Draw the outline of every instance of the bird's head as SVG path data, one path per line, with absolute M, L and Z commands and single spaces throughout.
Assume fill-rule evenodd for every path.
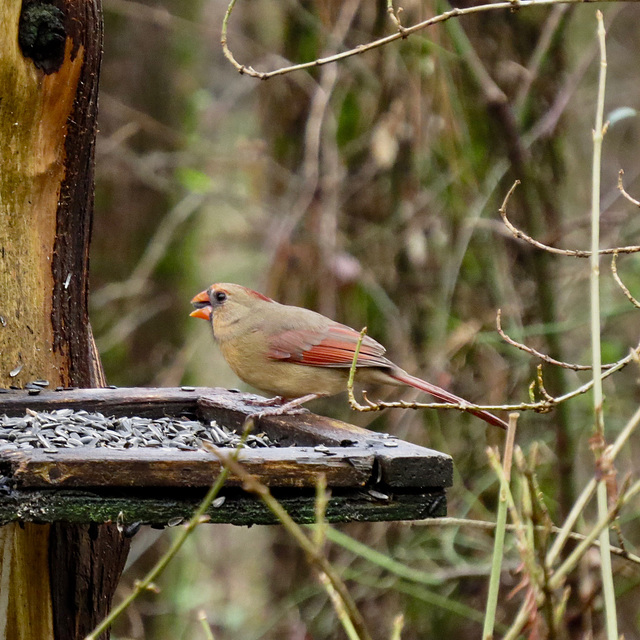
M 196 308 L 189 316 L 205 319 L 209 321 L 214 325 L 218 323 L 229 324 L 235 322 L 252 313 L 256 313 L 256 307 L 265 302 L 274 303 L 271 299 L 257 292 L 237 284 L 225 283 L 216 283 L 198 294 L 190 302 Z

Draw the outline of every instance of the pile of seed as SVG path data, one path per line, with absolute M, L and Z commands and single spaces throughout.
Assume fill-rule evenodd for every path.
M 141 447 L 170 448 L 184 450 L 197 450 L 202 448 L 201 442 L 207 442 L 219 447 L 237 447 L 241 439 L 239 434 L 211 420 L 209 425 L 182 417 L 145 418 L 141 417 L 108 417 L 98 412 L 90 413 L 84 410 L 61 409 L 50 412 L 37 412 L 27 409 L 26 414 L 20 417 L 0 416 L 0 452 L 38 448 L 52 453 L 61 448 L 88 447 L 105 447 L 115 449 L 125 449 Z M 249 435 L 245 445 L 253 448 L 277 446 L 264 435 Z

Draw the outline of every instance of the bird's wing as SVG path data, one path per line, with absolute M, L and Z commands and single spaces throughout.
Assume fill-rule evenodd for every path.
M 337 323 L 333 323 L 321 331 L 305 329 L 292 329 L 284 331 L 270 338 L 268 357 L 275 360 L 286 361 L 311 366 L 324 367 L 347 368 L 351 367 L 357 344 L 361 334 L 350 327 Z M 361 343 L 357 367 L 391 367 L 392 363 L 384 356 L 385 350 L 383 346 L 366 335 Z

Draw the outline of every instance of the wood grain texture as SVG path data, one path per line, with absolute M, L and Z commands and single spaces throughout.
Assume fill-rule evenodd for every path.
M 103 382 L 101 367 L 93 343 L 87 315 L 88 257 L 93 201 L 93 163 L 102 36 L 100 0 L 64 0 L 40 1 L 4 0 L 0 5 L 0 164 L 0 352 L 0 385 L 23 384 L 36 378 L 46 378 L 54 385 L 97 386 Z M 3 531 L 2 589 L 8 609 L 0 638 L 80 640 L 106 610 L 117 581 L 119 561 L 129 541 L 121 540 L 122 550 L 114 551 L 117 530 L 110 525 L 94 526 L 89 535 L 85 528 L 59 524 L 51 529 L 13 526 Z M 69 598 L 69 585 L 78 575 L 103 581 L 85 584 L 82 599 Z
M 134 488 L 153 487 L 210 487 L 223 466 L 219 459 L 205 451 L 181 451 L 169 449 L 140 448 L 123 450 L 100 448 L 86 449 L 61 449 L 57 454 L 34 450 L 23 452 L 14 452 L 4 457 L 11 465 L 10 477 L 18 488 L 130 487 Z M 248 472 L 270 487 L 315 487 L 320 474 L 324 474 L 330 487 L 362 487 L 371 479 L 375 457 L 372 452 L 360 449 L 347 450 L 334 448 L 321 453 L 309 447 L 299 448 L 288 447 L 283 449 L 277 448 L 243 449 L 240 453 L 238 460 Z M 231 474 L 225 485 L 236 486 L 243 484 L 240 479 Z M 234 449 L 227 448 L 220 451 L 229 456 Z
M 244 453 L 248 460 L 253 456 L 262 456 L 264 466 L 256 465 L 255 469 L 270 486 L 277 486 L 279 473 L 282 482 L 291 483 L 298 472 L 301 483 L 308 482 L 318 470 L 312 468 L 311 462 L 315 457 L 320 469 L 323 464 L 337 479 L 340 472 L 346 482 L 345 468 L 339 469 L 325 454 L 312 450 L 302 454 L 308 461 L 300 466 L 301 448 L 322 445 L 335 449 L 335 454 L 348 461 L 349 457 L 360 460 L 370 457 L 373 462 L 370 469 L 371 480 L 396 488 L 446 487 L 451 485 L 453 470 L 451 458 L 445 454 L 338 421 L 304 411 L 297 414 L 257 418 L 257 428 L 280 446 L 262 455 L 259 450 Z M 110 416 L 132 415 L 153 417 L 186 415 L 206 422 L 214 420 L 230 428 L 240 430 L 248 417 L 265 409 L 264 398 L 253 394 L 237 393 L 217 388 L 161 388 L 157 389 L 129 388 L 125 389 L 80 389 L 68 391 L 43 392 L 36 396 L 30 396 L 25 392 L 0 393 L 0 414 L 22 415 L 27 407 L 40 411 L 67 408 L 98 411 Z M 179 484 L 180 465 L 189 463 L 189 457 L 177 452 L 162 458 L 168 479 Z M 149 467 L 139 467 L 139 473 L 132 459 L 120 486 L 131 486 L 137 473 L 144 484 L 143 476 L 156 477 Z M 56 466 L 55 457 L 45 462 L 43 456 L 34 452 L 33 464 L 25 462 L 33 481 L 36 459 L 43 478 Z M 110 482 L 119 482 L 116 472 L 116 459 L 125 470 L 124 461 L 130 454 L 112 455 L 114 475 Z M 70 455 L 74 456 L 76 472 L 80 471 L 82 454 L 65 454 L 55 454 L 60 464 Z M 87 453 L 92 461 L 101 456 L 103 468 L 109 467 L 110 453 Z M 152 467 L 154 452 L 139 453 L 140 461 L 147 460 Z M 12 462 L 12 467 L 17 475 L 23 471 Z M 91 473 L 90 465 L 83 465 L 87 473 Z M 70 472 L 66 462 L 63 476 Z M 14 460 L 9 454 L 0 459 Z M 173 471 L 168 471 L 172 463 L 177 468 Z M 28 455 L 20 454 L 26 462 Z
M 18 518 L 39 522 L 56 522 L 62 520 L 73 523 L 120 522 L 125 532 L 131 527 L 135 530 L 140 523 L 161 527 L 176 524 L 191 517 L 205 493 L 203 489 L 179 490 L 155 490 L 121 492 L 78 490 L 59 491 L 47 490 L 15 491 L 11 497 L 0 496 L 0 523 L 13 521 Z M 446 515 L 446 497 L 443 489 L 403 494 L 392 493 L 371 495 L 367 490 L 334 490 L 327 505 L 326 520 L 332 522 L 414 520 Z M 245 526 L 260 524 L 277 524 L 277 520 L 258 498 L 231 487 L 223 489 L 224 503 L 218 507 L 211 507 L 207 513 L 212 523 L 228 523 Z M 314 490 L 296 491 L 289 488 L 271 491 L 297 522 L 310 524 L 315 521 Z

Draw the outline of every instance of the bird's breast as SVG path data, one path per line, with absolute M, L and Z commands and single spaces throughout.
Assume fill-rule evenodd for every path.
M 261 336 L 254 334 L 244 335 L 241 340 L 220 341 L 221 351 L 225 359 L 238 377 L 248 384 L 264 392 L 288 398 L 294 398 L 309 394 L 334 395 L 345 390 L 348 372 L 341 369 L 315 367 L 289 362 L 270 359 L 267 355 L 268 349 L 266 344 L 262 344 Z

